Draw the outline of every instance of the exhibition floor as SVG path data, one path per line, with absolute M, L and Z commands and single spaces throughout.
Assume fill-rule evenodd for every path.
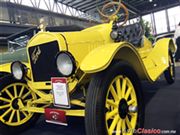
M 176 69 L 176 83 L 170 86 L 164 81 L 164 77 L 161 77 L 161 80 L 158 81 L 154 84 L 153 85 L 146 82 L 143 82 L 143 88 L 145 100 L 146 108 L 145 127 L 146 129 L 150 129 L 155 128 L 153 129 L 172 130 L 176 130 L 176 134 L 180 134 L 180 69 L 179 65 Z M 34 127 L 26 132 L 25 132 L 21 135 L 37 135 L 41 134 L 42 135 L 83 135 L 85 134 L 84 123 L 84 119 L 82 118 L 70 118 L 68 119 L 69 123 L 69 126 L 67 127 L 56 125 L 46 123 L 42 117 Z

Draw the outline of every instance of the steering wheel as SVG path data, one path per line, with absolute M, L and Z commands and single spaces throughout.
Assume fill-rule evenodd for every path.
M 106 18 L 106 20 L 112 20 L 117 19 L 115 21 L 118 22 L 119 26 L 123 26 L 127 21 L 129 17 L 129 12 L 125 5 L 120 2 L 117 2 L 113 1 L 111 2 L 110 2 L 104 5 L 101 9 L 97 8 L 98 11 L 100 15 L 104 18 Z M 124 12 L 123 16 L 124 16 L 123 20 L 120 25 L 119 23 L 120 23 L 120 19 L 122 19 L 122 14 L 119 16 L 118 15 L 118 13 L 122 10 L 122 12 Z M 106 12 L 109 8 L 111 12 L 112 11 L 115 10 L 113 13 L 109 14 Z M 116 19 L 117 17 L 119 17 L 120 18 Z

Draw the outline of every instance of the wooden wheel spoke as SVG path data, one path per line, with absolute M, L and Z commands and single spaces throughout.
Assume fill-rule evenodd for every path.
M 25 87 L 23 85 L 20 91 L 19 96 L 20 97 L 21 97 L 24 91 Z
M 0 106 L 0 110 L 8 108 L 12 105 L 9 104 L 4 105 Z
M 12 122 L 13 118 L 15 114 L 15 110 L 14 109 L 11 113 L 10 117 L 8 122 Z
M 116 82 L 116 88 L 118 97 L 121 98 L 121 90 L 120 83 L 120 79 L 117 79 Z
M 127 102 L 128 103 L 128 107 L 129 106 L 135 103 L 135 101 L 136 100 L 132 99 Z
M 122 126 L 121 128 L 122 124 L 122 120 L 121 118 L 118 122 L 116 129 L 116 135 L 120 135 L 121 134 L 121 130 Z
M 0 101 L 2 101 L 10 103 L 11 101 L 11 100 L 1 97 L 0 96 Z
M 116 107 L 119 105 L 112 100 L 108 99 L 107 102 L 107 104 L 111 106 Z
M 125 95 L 126 87 L 127 82 L 126 78 L 123 78 L 122 87 L 122 97 L 126 96 Z
M 15 84 L 13 88 L 14 88 L 14 97 L 17 97 L 17 88 Z
M 126 133 L 126 127 L 125 120 L 122 120 L 122 134 L 125 135 Z
M 24 102 L 22 103 L 29 103 L 27 102 L 32 101 L 32 99 L 27 99 L 22 101 Z
M 127 113 L 132 117 L 137 117 L 137 113 Z
M 128 128 L 128 129 L 132 129 L 132 127 L 131 122 L 130 122 L 128 117 L 126 117 L 125 120 L 126 124 Z
M 117 124 L 120 118 L 119 115 L 116 115 L 113 121 L 110 126 L 109 131 L 110 135 L 112 135 L 116 126 L 117 126 Z
M 29 91 L 24 95 L 23 95 L 22 99 L 24 99 L 31 94 L 31 91 Z
M 21 118 L 20 117 L 20 111 L 18 109 L 16 112 L 17 120 L 17 122 L 20 122 Z
M 28 114 L 24 111 L 22 111 L 23 115 L 26 117 L 28 117 Z
M 110 91 L 115 101 L 118 101 L 119 99 L 117 94 L 113 86 L 111 84 Z
M 118 113 L 118 109 L 115 109 L 110 112 L 107 112 L 106 115 L 106 120 L 108 120 L 114 116 Z
M 131 93 L 132 89 L 130 86 L 125 94 L 125 98 L 127 101 Z
M 14 98 L 12 94 L 10 93 L 8 89 L 5 89 L 5 91 L 12 100 Z
M 1 117 L 2 118 L 3 118 L 13 110 L 10 108 L 9 109 L 5 111 Z

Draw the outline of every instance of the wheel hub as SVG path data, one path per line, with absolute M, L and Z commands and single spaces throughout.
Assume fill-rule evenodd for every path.
M 18 98 L 15 98 L 12 102 L 12 108 L 16 110 L 18 110 L 20 108 L 18 104 L 19 100 L 22 100 Z
M 126 100 L 125 99 L 121 99 L 119 105 L 119 116 L 123 119 L 125 119 L 128 113 L 128 105 Z

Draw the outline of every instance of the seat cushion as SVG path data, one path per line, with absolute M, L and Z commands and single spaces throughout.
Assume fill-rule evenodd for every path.
M 140 23 L 136 23 L 131 25 L 125 26 L 121 26 L 123 27 L 118 28 L 118 32 L 120 35 L 120 41 L 125 41 L 129 42 L 133 45 L 137 47 L 140 47 L 141 45 L 141 41 L 143 37 L 144 33 L 144 31 L 142 25 Z

